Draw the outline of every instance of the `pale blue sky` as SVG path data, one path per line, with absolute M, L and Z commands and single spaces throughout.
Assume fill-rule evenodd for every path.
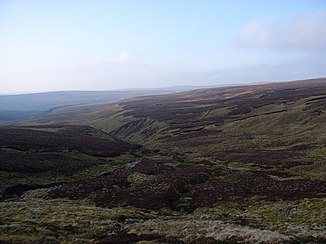
M 326 76 L 326 1 L 320 0 L 245 1 L 181 0 L 168 1 L 132 0 L 128 1 L 120 0 L 112 1 L 52 0 L 0 0 L 0 93 L 63 90 L 108 90 L 126 88 L 161 87 L 179 85 L 195 85 L 199 86 L 279 80 L 286 80 Z

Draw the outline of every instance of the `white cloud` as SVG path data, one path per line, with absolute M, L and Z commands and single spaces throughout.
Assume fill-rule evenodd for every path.
M 129 59 L 129 55 L 127 51 L 124 51 L 117 57 L 116 62 L 118 63 L 125 64 L 123 63 L 128 63 Z
M 267 47 L 298 50 L 301 51 L 326 51 L 326 11 L 322 12 L 318 12 L 299 16 L 286 22 L 282 22 L 274 18 L 267 18 L 260 20 L 255 20 L 248 23 L 241 31 L 237 39 L 237 43 L 242 46 L 254 46 Z

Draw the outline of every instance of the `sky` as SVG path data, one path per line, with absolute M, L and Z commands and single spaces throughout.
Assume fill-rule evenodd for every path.
M 271 1 L 201 0 L 106 0 L 84 0 L 0 0 L 0 94 L 68 90 L 111 90 L 131 88 L 153 88 L 190 85 L 197 86 L 215 86 L 246 83 L 291 80 L 319 77 L 326 77 L 326 0 L 275 0 Z

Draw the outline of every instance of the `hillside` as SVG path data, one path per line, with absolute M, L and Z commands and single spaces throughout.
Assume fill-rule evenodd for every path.
M 109 105 L 98 106 L 87 109 L 77 107 L 58 109 L 48 114 L 29 121 L 25 121 L 24 124 L 53 124 L 58 123 L 90 125 L 123 139 L 162 149 L 171 147 L 180 152 L 191 152 L 202 151 L 201 144 L 208 152 L 207 145 L 217 149 L 226 148 L 233 149 L 250 142 L 252 147 L 258 146 L 262 148 L 299 146 L 305 144 L 309 144 L 311 140 L 324 140 L 325 97 L 326 79 L 316 79 L 300 81 L 247 86 L 192 90 L 194 91 L 173 94 L 150 96 Z M 253 140 L 242 140 L 243 133 L 249 133 Z
M 95 105 L 86 108 L 79 106 L 56 109 L 47 114 L 10 126 L 0 127 L 1 160 L 0 165 L 2 194 L 0 228 L 3 234 L 0 240 L 11 241 L 21 241 L 24 237 L 31 241 L 72 241 L 108 243 L 135 243 L 139 241 L 150 241 L 158 243 L 322 243 L 326 241 L 325 224 L 326 190 L 326 78 L 310 80 L 195 90 L 184 92 L 136 98 L 113 104 Z M 16 236 L 17 230 L 25 233 L 22 237 Z M 24 210 L 16 216 L 18 209 Z

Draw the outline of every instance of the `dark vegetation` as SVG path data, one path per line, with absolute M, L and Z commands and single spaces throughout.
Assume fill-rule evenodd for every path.
M 160 162 L 151 161 L 146 159 L 138 163 L 133 168 L 125 170 L 120 170 L 108 175 L 102 176 L 95 181 L 91 180 L 84 181 L 67 184 L 60 188 L 50 192 L 50 196 L 55 197 L 84 198 L 89 194 L 96 195 L 95 201 L 98 206 L 105 207 L 130 206 L 158 210 L 165 207 L 167 208 L 178 209 L 177 201 L 181 194 L 189 192 L 192 187 L 208 180 L 210 174 L 209 170 L 202 166 L 192 165 L 181 165 L 174 168 L 164 165 Z M 133 182 L 131 176 L 139 177 L 138 182 Z M 104 189 L 108 185 L 112 187 Z
M 326 164 L 326 79 L 295 82 L 196 90 L 189 92 L 139 98 L 112 105 L 102 105 L 89 110 L 78 110 L 71 116 L 71 109 L 28 121 L 22 126 L 4 126 L 0 128 L 0 172 L 4 177 L 1 181 L 2 205 L 12 204 L 14 209 L 23 209 L 20 205 L 26 203 L 33 206 L 42 203 L 43 214 L 63 212 L 65 221 L 71 223 L 51 229 L 57 234 L 51 234 L 55 239 L 73 241 L 78 235 L 79 240 L 103 243 L 136 243 L 142 241 L 153 243 L 260 243 L 317 243 L 326 239 L 325 228 Z M 3 232 L 8 240 L 12 240 L 12 228 L 4 224 L 2 228 L 11 231 Z M 57 208 L 49 210 L 45 205 L 49 202 L 58 204 Z M 11 216 L 7 216 L 1 223 L 8 223 Z M 35 239 L 40 240 L 38 229 Z M 58 223 L 58 219 L 54 218 L 52 223 Z
M 50 126 L 50 131 L 46 131 L 47 127 L 42 128 L 34 127 L 27 128 L 21 127 L 0 127 L 0 147 L 16 149 L 22 151 L 44 152 L 67 151 L 69 152 L 76 151 L 90 155 L 101 157 L 117 156 L 133 148 L 132 146 L 108 136 L 104 138 L 93 136 L 92 133 L 96 133 L 91 127 L 81 126 L 70 126 L 68 127 L 62 126 L 51 128 L 58 131 L 52 131 Z
M 60 184 L 64 181 L 68 181 L 70 177 L 79 172 L 96 167 L 105 166 L 112 163 L 109 159 L 128 153 L 139 148 L 139 146 L 123 142 L 105 133 L 88 126 L 70 126 L 58 125 L 56 126 L 34 126 L 26 127 L 4 126 L 0 127 L 0 170 L 3 176 L 1 188 L 2 196 L 0 199 L 5 199 L 15 194 L 19 196 L 22 194 L 21 188 L 32 189 L 38 188 L 47 187 L 56 183 Z M 15 182 L 10 176 L 12 174 L 16 177 L 18 172 L 19 178 L 24 179 L 23 183 L 19 181 Z M 25 183 L 32 182 L 31 186 Z M 61 178 L 66 175 L 67 178 Z M 5 189 L 11 187 L 9 190 Z
M 67 197 L 73 199 L 84 198 L 90 195 L 96 195 L 95 201 L 98 206 L 105 207 L 131 206 L 156 210 L 163 208 L 169 208 L 175 210 L 192 211 L 199 207 L 210 207 L 221 201 L 231 201 L 247 199 L 255 196 L 261 199 L 270 200 L 291 200 L 317 197 L 321 197 L 326 194 L 326 181 L 293 180 L 281 181 L 275 180 L 270 177 L 274 175 L 289 177 L 294 176 L 276 171 L 264 172 L 241 172 L 237 170 L 226 169 L 218 166 L 184 164 L 174 167 L 164 165 L 163 162 L 144 159 L 131 169 L 118 170 L 111 174 L 99 177 L 95 180 L 88 180 L 69 183 L 61 187 L 50 192 L 50 197 Z M 137 174 L 143 178 L 136 184 L 127 179 Z M 184 196 L 188 196 L 188 201 L 186 204 L 181 202 Z
M 4 171 L 13 172 L 37 173 L 46 172 L 48 171 L 70 175 L 77 171 L 95 165 L 91 162 L 85 162 L 78 159 L 56 154 L 44 153 L 21 153 L 16 151 L 14 152 L 2 151 L 0 155 L 0 170 Z

